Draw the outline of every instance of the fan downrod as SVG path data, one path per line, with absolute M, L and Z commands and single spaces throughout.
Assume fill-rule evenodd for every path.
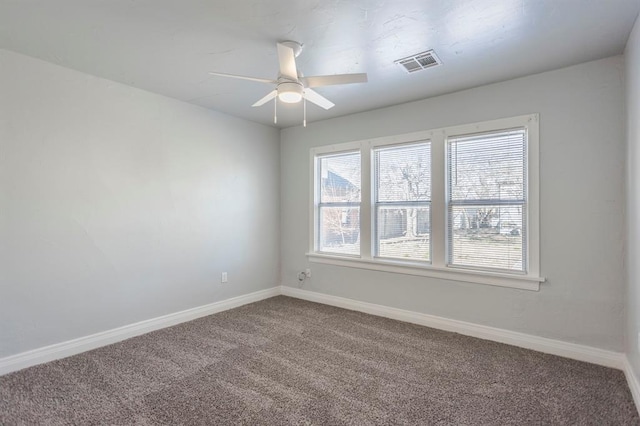
M 288 41 L 279 42 L 283 45 L 288 47 L 292 49 L 294 53 L 294 57 L 298 57 L 302 51 L 304 45 L 300 43 L 295 41 L 287 40 Z

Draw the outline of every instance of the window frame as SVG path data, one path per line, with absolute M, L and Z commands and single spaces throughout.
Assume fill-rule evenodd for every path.
M 310 151 L 310 174 L 309 249 L 307 255 L 309 261 L 317 263 L 458 281 L 538 291 L 540 283 L 546 280 L 540 276 L 539 230 L 539 113 L 520 116 L 391 136 L 314 147 Z M 446 146 L 448 138 L 507 129 L 525 127 L 527 134 L 527 173 L 525 180 L 527 205 L 526 212 L 527 234 L 525 251 L 528 268 L 526 272 L 505 272 L 447 265 L 447 217 Z M 391 258 L 375 257 L 375 228 L 374 148 L 424 142 L 430 142 L 431 156 L 431 189 L 430 226 L 431 262 L 398 260 Z M 316 251 L 318 213 L 317 205 L 319 198 L 317 181 L 318 165 L 317 156 L 360 151 L 361 161 L 360 240 L 360 255 L 329 254 Z
M 445 181 L 446 213 L 446 243 L 445 258 L 447 267 L 458 269 L 469 269 L 474 271 L 505 272 L 509 274 L 526 275 L 529 269 L 528 242 L 529 231 L 527 219 L 528 211 L 528 170 L 529 166 L 528 157 L 528 152 L 525 152 L 523 158 L 524 162 L 523 179 L 523 198 L 515 200 L 485 199 L 463 200 L 453 200 L 450 192 L 452 188 L 450 172 L 451 168 L 450 159 L 450 146 L 453 140 L 460 138 L 475 137 L 483 135 L 493 135 L 497 133 L 502 133 L 502 134 L 516 130 L 524 129 L 524 143 L 527 148 L 528 144 L 528 130 L 526 126 L 516 126 L 518 127 L 454 135 L 449 135 L 444 139 L 445 155 L 445 169 L 446 177 Z M 522 262 L 524 266 L 524 270 L 511 270 L 460 264 L 451 263 L 453 252 L 452 239 L 448 232 L 450 231 L 451 209 L 454 206 L 462 207 L 467 206 L 486 206 L 489 205 L 512 206 L 521 206 L 523 210 L 524 222 L 526 231 L 523 236 L 524 240 L 523 249 L 523 257 Z

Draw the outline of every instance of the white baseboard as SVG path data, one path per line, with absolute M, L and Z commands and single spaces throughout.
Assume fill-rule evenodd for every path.
M 35 365 L 66 357 L 107 345 L 156 330 L 196 319 L 205 316 L 235 308 L 240 306 L 276 296 L 280 294 L 280 287 L 278 286 L 194 308 L 135 323 L 87 336 L 40 348 L 21 353 L 0 359 L 0 376 L 5 374 Z
M 624 363 L 624 370 L 625 376 L 631 392 L 633 399 L 635 403 L 636 407 L 640 409 L 640 383 L 631 365 L 625 356 Z
M 626 357 L 621 353 L 591 347 L 507 330 L 410 311 L 309 291 L 286 286 L 282 286 L 281 293 L 287 296 L 380 316 L 479 338 L 504 343 L 537 351 L 618 369 L 625 370 Z
M 5 374 L 31 366 L 73 355 L 153 331 L 272 297 L 281 294 L 292 297 L 380 316 L 507 344 L 623 370 L 627 377 L 636 405 L 640 408 L 640 386 L 624 354 L 557 340 L 425 314 L 295 288 L 286 286 L 279 286 L 167 315 L 68 341 L 32 350 L 0 359 L 0 375 Z

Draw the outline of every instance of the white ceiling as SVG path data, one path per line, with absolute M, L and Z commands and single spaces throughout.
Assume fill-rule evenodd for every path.
M 579 63 L 621 53 L 640 8 L 640 0 L 353 0 L 251 0 L 0 0 L 0 47 L 108 79 L 265 124 L 273 125 L 273 102 L 254 109 L 250 105 L 271 90 L 269 85 L 257 82 L 227 79 L 208 75 L 208 70 L 269 78 L 277 77 L 276 41 L 295 40 L 304 44 L 304 50 L 297 60 L 299 68 L 307 75 L 368 72 L 369 83 L 344 86 L 321 87 L 316 90 L 337 104 L 329 111 L 308 104 L 308 121 L 314 121 L 406 102 Z M 443 62 L 443 66 L 411 74 L 394 64 L 394 60 L 433 48 Z M 300 125 L 302 117 L 302 105 L 278 104 L 278 127 Z

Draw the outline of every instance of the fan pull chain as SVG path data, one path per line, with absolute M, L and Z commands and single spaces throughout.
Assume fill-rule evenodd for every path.
M 306 127 L 306 97 L 303 97 L 303 127 Z
M 274 124 L 277 124 L 277 96 L 274 100 Z

